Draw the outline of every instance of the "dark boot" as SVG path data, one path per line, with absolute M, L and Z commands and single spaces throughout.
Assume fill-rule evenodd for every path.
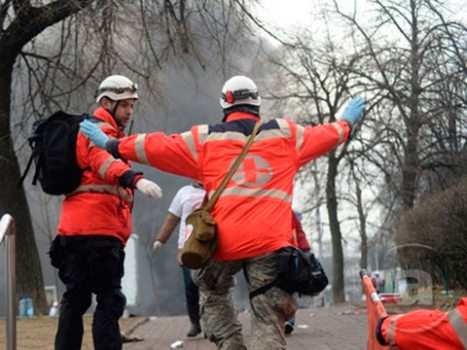
M 285 335 L 288 336 L 293 332 L 294 328 L 294 323 L 296 322 L 287 321 L 285 324 Z
M 191 323 L 191 326 L 187 334 L 187 337 L 194 337 L 201 333 L 201 327 L 199 321 L 195 321 Z

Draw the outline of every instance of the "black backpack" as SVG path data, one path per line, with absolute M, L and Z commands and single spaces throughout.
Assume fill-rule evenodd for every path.
M 34 186 L 39 181 L 44 192 L 51 195 L 57 195 L 68 194 L 72 192 L 80 185 L 81 177 L 83 170 L 78 166 L 76 158 L 76 144 L 79 128 L 79 124 L 87 115 L 74 115 L 59 110 L 46 119 L 35 122 L 33 135 L 27 139 L 32 150 L 32 154 L 29 160 L 25 171 L 20 181 L 19 186 L 21 186 L 33 160 L 36 168 L 32 183 Z

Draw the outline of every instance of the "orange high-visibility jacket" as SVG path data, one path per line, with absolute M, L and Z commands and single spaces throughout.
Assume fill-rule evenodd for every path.
M 133 199 L 133 192 L 132 187 L 137 173 L 131 170 L 130 166 L 122 160 L 116 159 L 105 151 L 97 147 L 83 134 L 79 133 L 77 140 L 76 153 L 79 166 L 84 170 L 80 186 L 72 193 L 66 196 L 63 202 L 60 220 L 58 227 L 58 234 L 67 236 L 98 235 L 112 236 L 118 238 L 125 244 L 131 233 L 131 210 Z M 100 120 L 96 124 L 103 132 L 114 138 L 120 138 L 124 136 L 123 132 L 119 129 L 114 119 L 104 108 L 100 107 L 92 114 Z
M 328 152 L 347 139 L 350 129 L 346 120 L 325 125 L 302 127 L 286 119 L 275 119 L 263 123 L 248 153 L 215 205 L 212 213 L 218 225 L 219 246 L 214 257 L 219 260 L 234 260 L 262 255 L 290 245 L 292 226 L 291 208 L 294 176 L 302 166 L 311 160 Z M 253 129 L 257 117 L 252 114 L 241 112 L 234 112 L 229 115 L 226 123 L 193 126 L 190 131 L 169 136 L 161 132 L 134 135 L 121 139 L 109 148 L 113 155 L 150 165 L 164 171 L 202 181 L 206 191 L 211 196 L 226 175 L 230 167 L 242 150 Z
M 380 320 L 377 330 L 377 337 L 379 342 L 383 345 L 391 345 L 401 350 L 410 350 L 414 349 L 423 350 L 460 350 L 467 349 L 467 297 L 463 297 L 459 302 L 455 308 L 447 312 L 443 312 L 439 310 L 419 310 L 397 315 L 392 315 Z

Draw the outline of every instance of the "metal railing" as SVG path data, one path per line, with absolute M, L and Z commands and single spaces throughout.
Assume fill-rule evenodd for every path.
M 5 262 L 6 270 L 6 303 L 7 307 L 6 322 L 6 350 L 16 350 L 16 327 L 15 292 L 15 273 L 16 269 L 15 264 L 15 223 L 13 217 L 8 214 L 2 216 L 0 223 L 0 245 L 5 238 L 6 257 Z

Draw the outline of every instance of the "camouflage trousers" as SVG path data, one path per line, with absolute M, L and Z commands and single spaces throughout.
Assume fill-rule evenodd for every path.
M 241 330 L 242 330 L 234 304 L 232 291 L 235 284 L 234 275 L 241 270 L 244 272 L 249 290 L 252 291 L 276 279 L 277 275 L 277 252 L 263 256 L 235 261 L 212 261 L 205 267 L 192 273 L 194 281 L 199 287 L 201 318 L 203 325 L 203 329 L 210 340 L 215 343 L 218 349 L 227 350 L 238 350 L 247 349 Z M 264 293 L 257 296 L 250 300 L 251 312 L 251 337 L 249 349 L 254 350 L 265 350 L 286 349 L 286 344 L 284 330 L 284 323 L 296 312 L 297 304 L 293 296 L 277 287 L 273 287 Z

